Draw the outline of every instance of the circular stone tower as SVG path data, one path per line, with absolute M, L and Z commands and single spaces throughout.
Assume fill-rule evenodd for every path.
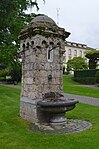
M 60 94 L 63 92 L 62 89 L 62 83 L 63 69 L 62 71 L 63 63 L 63 55 L 65 48 L 64 42 L 66 38 L 70 35 L 70 33 L 65 31 L 63 28 L 58 27 L 54 21 L 52 19 L 45 15 L 41 15 L 36 17 L 28 24 L 26 28 L 25 28 L 21 31 L 19 36 L 20 40 L 20 44 L 22 55 L 22 86 L 20 104 L 20 116 L 25 119 L 31 122 L 36 123 L 38 122 L 37 101 L 42 101 L 45 94 L 48 93 L 56 93 Z

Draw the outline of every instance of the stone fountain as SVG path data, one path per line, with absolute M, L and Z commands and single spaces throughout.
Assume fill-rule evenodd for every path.
M 38 110 L 40 114 L 39 118 L 40 122 L 40 123 L 49 124 L 50 122 L 50 125 L 59 125 L 63 124 L 62 125 L 66 123 L 66 119 L 65 114 L 66 112 L 71 110 L 75 108 L 75 106 L 78 101 L 74 99 L 67 99 L 62 95 L 64 94 L 60 94 L 56 92 L 47 92 L 49 93 L 45 93 L 43 100 L 42 100 L 37 103 Z
M 78 102 L 76 99 L 66 99 L 63 94 L 62 86 L 63 82 L 62 77 L 63 79 L 63 54 L 65 51 L 65 47 L 64 43 L 66 38 L 71 34 L 63 29 L 56 25 L 56 24 L 52 19 L 45 15 L 41 15 L 36 17 L 22 30 L 21 31 L 19 36 L 20 40 L 20 45 L 22 56 L 22 86 L 20 104 L 20 116 L 24 119 L 36 124 L 37 123 L 47 125 L 58 125 L 65 124 L 66 122 L 65 112 L 72 110 Z

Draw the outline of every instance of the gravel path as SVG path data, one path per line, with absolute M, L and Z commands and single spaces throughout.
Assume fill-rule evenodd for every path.
M 73 98 L 78 100 L 79 102 L 91 105 L 99 106 L 99 98 L 89 97 L 85 96 L 81 96 L 77 95 L 64 93 L 65 97 L 70 98 L 68 99 L 72 98 L 71 99 Z
M 9 87 L 14 88 L 21 89 L 21 86 L 17 85 L 9 84 L 4 84 L 0 83 L 0 85 Z

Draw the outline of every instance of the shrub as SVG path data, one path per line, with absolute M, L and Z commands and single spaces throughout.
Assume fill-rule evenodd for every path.
M 99 69 L 92 69 L 88 70 L 76 71 L 74 73 L 74 80 L 82 84 L 95 84 L 96 82 L 96 74 L 99 70 Z
M 74 77 L 74 80 L 82 84 L 89 84 L 87 85 L 95 84 L 95 79 L 96 81 L 95 77 Z
M 85 58 L 79 57 L 75 57 L 72 59 L 68 60 L 67 65 L 67 71 L 72 71 L 79 70 L 83 70 L 88 69 L 88 66 L 86 62 L 85 63 Z
M 95 77 L 97 71 L 99 71 L 99 69 L 88 69 L 90 70 L 86 70 L 74 71 L 74 77 Z
M 2 69 L 0 72 L 0 76 L 2 79 L 3 77 L 5 81 L 6 80 L 6 76 L 9 75 L 9 70 L 7 69 Z
M 13 83 L 17 84 L 17 83 L 21 81 L 21 64 L 19 63 L 18 65 L 18 63 L 10 69 L 10 75 L 13 81 Z
M 0 81 L 3 82 L 5 81 L 5 78 L 4 77 L 0 77 Z
M 96 80 L 96 84 L 97 82 L 99 85 L 99 71 L 97 71 L 95 76 Z

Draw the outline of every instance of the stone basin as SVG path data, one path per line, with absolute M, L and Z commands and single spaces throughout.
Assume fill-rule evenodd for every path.
M 46 122 L 46 118 L 47 116 L 47 122 L 53 124 L 61 124 L 66 123 L 66 119 L 65 114 L 66 112 L 71 110 L 75 108 L 75 106 L 78 102 L 78 100 L 74 99 L 67 99 L 61 94 L 55 93 L 55 94 L 51 92 L 52 93 L 48 93 L 44 96 L 43 100 L 38 102 L 37 104 L 40 109 L 40 111 L 44 114 L 45 112 L 46 117 L 45 115 L 45 120 Z
M 72 110 L 75 106 L 76 102 L 77 103 L 79 102 L 75 99 L 67 99 L 69 100 L 64 101 L 66 100 L 61 101 L 63 100 L 59 100 L 55 102 L 56 101 L 51 102 L 53 101 L 49 102 L 51 101 L 46 101 L 42 100 L 44 101 L 39 101 L 37 104 L 40 106 L 42 111 L 51 112 L 51 113 L 64 112 Z

